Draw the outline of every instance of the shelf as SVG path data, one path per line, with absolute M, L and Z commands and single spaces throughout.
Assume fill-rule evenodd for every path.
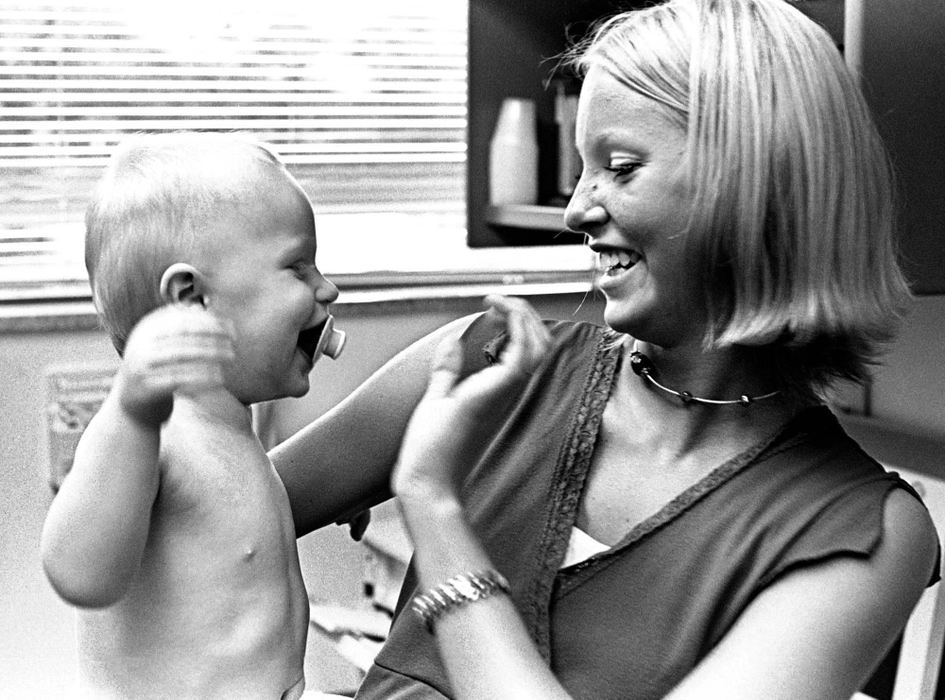
M 560 207 L 533 205 L 488 205 L 485 210 L 485 221 L 491 225 L 517 228 L 559 232 L 567 230 L 564 221 L 564 208 Z

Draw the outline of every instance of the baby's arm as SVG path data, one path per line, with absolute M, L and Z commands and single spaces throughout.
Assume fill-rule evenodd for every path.
M 48 513 L 42 535 L 41 548 L 42 562 L 52 586 L 69 603 L 83 607 L 106 607 L 121 598 L 137 571 L 148 536 L 152 506 L 160 484 L 159 458 L 161 425 L 171 414 L 174 391 L 195 392 L 222 385 L 224 364 L 233 357 L 230 337 L 219 321 L 198 307 L 162 307 L 141 320 L 131 335 L 111 391 L 79 441 L 72 467 Z

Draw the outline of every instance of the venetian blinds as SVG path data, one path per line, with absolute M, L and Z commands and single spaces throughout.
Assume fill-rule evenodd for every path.
M 273 145 L 312 196 L 318 213 L 399 212 L 463 212 L 466 109 L 466 2 L 462 0 L 360 0 L 343 3 L 326 0 L 271 0 L 261 1 L 165 0 L 145 4 L 127 0 L 40 0 L 29 3 L 0 0 L 0 300 L 71 297 L 88 293 L 82 257 L 82 219 L 89 192 L 113 146 L 125 135 L 143 131 L 186 130 L 241 130 Z

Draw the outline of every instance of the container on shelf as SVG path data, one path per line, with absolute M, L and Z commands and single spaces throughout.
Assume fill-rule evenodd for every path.
M 539 150 L 538 146 L 535 101 L 526 98 L 508 97 L 503 100 L 490 144 L 489 171 L 489 191 L 491 204 L 536 204 L 538 195 L 538 168 Z

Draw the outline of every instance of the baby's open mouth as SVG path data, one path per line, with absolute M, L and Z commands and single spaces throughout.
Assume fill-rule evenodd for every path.
M 634 266 L 641 259 L 641 255 L 635 251 L 629 250 L 607 250 L 598 252 L 598 267 L 607 274 L 613 274 L 623 270 L 627 270 Z
M 334 318 L 330 314 L 319 324 L 300 332 L 296 346 L 306 355 L 313 365 L 323 354 L 333 359 L 338 359 L 345 345 L 347 335 L 334 327 Z
M 318 347 L 319 341 L 327 319 L 319 324 L 301 331 L 298 337 L 297 345 L 302 352 L 308 357 L 310 361 L 314 361 Z

